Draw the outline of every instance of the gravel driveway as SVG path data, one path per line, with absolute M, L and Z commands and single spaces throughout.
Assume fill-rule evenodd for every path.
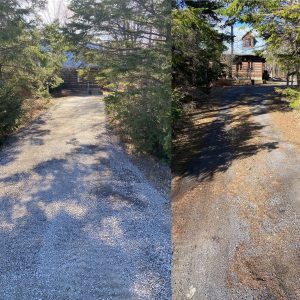
M 129 299 L 170 299 L 170 263 L 171 247 L 169 202 L 145 179 L 140 171 L 132 164 L 106 128 L 104 103 L 100 97 L 69 97 L 57 100 L 57 104 L 30 126 L 11 138 L 0 154 L 0 300 L 23 300 L 78 299 L 82 300 Z
M 173 199 L 173 241 L 174 245 L 173 266 L 173 299 L 217 300 L 268 299 L 300 299 L 300 262 L 299 258 L 300 242 L 300 154 L 298 145 L 289 143 L 288 138 L 275 128 L 269 113 L 286 109 L 284 103 L 274 97 L 271 87 L 255 87 L 235 87 L 223 89 L 214 95 L 215 107 L 209 109 L 205 112 L 201 112 L 195 121 L 195 130 L 202 130 L 203 145 L 185 167 L 178 190 L 186 191 Z

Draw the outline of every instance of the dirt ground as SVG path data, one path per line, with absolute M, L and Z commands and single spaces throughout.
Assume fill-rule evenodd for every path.
M 288 142 L 296 146 L 299 150 L 300 152 L 300 111 L 276 111 L 270 113 L 270 118 L 271 116 L 272 123 L 277 130 L 283 135 Z
M 300 258 L 299 254 L 300 238 L 300 153 L 299 149 L 300 135 L 300 128 L 297 114 L 290 111 L 287 105 L 273 93 L 273 88 L 269 86 L 230 87 L 215 90 L 211 97 L 211 105 L 202 106 L 190 113 L 185 129 L 179 134 L 175 143 L 175 164 L 173 168 L 173 275 L 173 299 L 231 299 L 300 299 Z

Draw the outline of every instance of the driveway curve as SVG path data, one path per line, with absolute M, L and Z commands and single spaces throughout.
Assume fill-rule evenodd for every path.
M 99 97 L 69 97 L 57 100 L 57 104 L 30 126 L 11 138 L 0 154 L 0 300 L 29 299 L 33 300 L 60 299 L 96 300 L 113 299 L 170 299 L 170 255 L 171 250 L 169 201 L 162 196 L 144 177 L 142 173 L 133 165 L 113 138 L 106 126 L 105 110 L 103 100 Z

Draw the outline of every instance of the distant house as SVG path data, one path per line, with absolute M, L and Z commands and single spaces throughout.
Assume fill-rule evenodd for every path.
M 91 73 L 88 79 L 84 78 L 80 76 L 80 70 L 85 68 L 86 64 L 81 61 L 76 61 L 74 55 L 68 51 L 66 54 L 67 59 L 63 66 L 61 72 L 61 76 L 64 81 L 63 85 L 63 89 L 71 93 L 79 93 L 96 94 L 100 94 L 101 92 L 100 86 L 96 83 L 93 75 L 95 75 L 99 69 L 98 67 L 89 67 Z
M 247 79 L 262 80 L 264 73 L 266 69 L 266 60 L 260 56 L 254 54 L 254 50 L 257 43 L 258 42 L 255 36 L 251 32 L 247 32 L 241 39 L 242 49 L 241 53 L 238 53 L 234 55 L 232 67 L 232 77 L 239 79 Z
M 257 55 L 257 51 L 263 52 L 265 48 L 265 44 L 263 39 L 259 37 L 255 30 L 251 30 L 243 25 L 234 28 L 234 41 L 231 49 L 231 44 L 228 45 L 228 51 L 224 55 L 224 61 L 228 66 L 231 71 L 231 74 L 234 79 L 241 79 L 256 80 L 260 81 L 268 77 L 285 78 L 286 74 L 282 70 L 278 64 L 274 63 L 267 62 L 265 58 L 259 55 Z
M 255 46 L 256 40 L 254 36 L 249 32 L 247 32 L 242 38 L 242 43 L 244 48 L 253 48 Z

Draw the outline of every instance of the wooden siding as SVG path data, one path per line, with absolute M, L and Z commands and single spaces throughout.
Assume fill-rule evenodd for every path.
M 62 78 L 64 81 L 64 88 L 68 90 L 75 91 L 87 91 L 90 89 L 101 88 L 93 81 L 88 81 L 78 76 L 78 72 L 76 69 L 72 68 L 66 68 L 62 70 L 61 74 Z
M 252 62 L 244 61 L 242 62 L 233 64 L 232 71 L 233 76 L 237 78 L 244 79 L 254 79 L 261 80 L 262 78 L 264 67 L 264 63 L 262 62 Z
M 253 35 L 249 32 L 247 34 L 242 37 L 242 39 L 243 47 L 248 48 L 253 48 L 255 44 L 255 39 Z

